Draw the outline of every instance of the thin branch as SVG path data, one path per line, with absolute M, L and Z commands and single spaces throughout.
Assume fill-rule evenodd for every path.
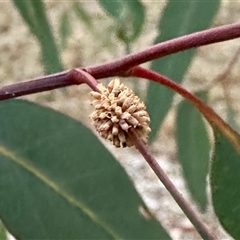
M 86 72 L 80 69 L 72 69 L 67 75 L 67 76 L 73 83 L 78 84 L 86 83 L 91 89 L 97 92 L 101 92 L 97 87 L 98 83 L 96 79 L 93 76 Z
M 232 100 L 230 95 L 229 92 L 229 87 L 230 83 L 227 78 L 230 74 L 232 70 L 237 63 L 239 59 L 240 55 L 240 46 L 239 46 L 234 54 L 232 58 L 229 62 L 226 69 L 215 78 L 206 88 L 207 89 L 208 89 L 214 86 L 218 83 L 220 83 L 222 86 L 223 91 L 225 100 L 227 105 L 231 108 L 232 108 L 231 105 Z
M 230 24 L 198 32 L 183 36 L 151 46 L 145 50 L 141 51 L 137 53 L 130 54 L 123 58 L 112 62 L 90 68 L 86 68 L 87 71 L 97 79 L 106 77 L 110 77 L 126 71 L 130 68 L 155 59 L 169 55 L 175 53 L 193 48 L 211 44 L 224 41 L 229 40 L 240 37 L 240 23 L 235 24 Z
M 14 84 L 7 86 L 1 87 L 0 90 L 0 100 L 4 100 L 35 93 L 51 90 L 68 86 L 75 84 L 77 84 L 73 81 L 70 81 L 67 74 L 69 72 L 67 71 L 59 73 L 50 75 L 47 76 L 34 79 L 24 82 Z
M 50 75 L 36 79 L 31 80 L 26 82 L 19 83 L 7 86 L 0 88 L 0 100 L 4 100 L 21 96 L 35 93 L 40 92 L 47 91 L 72 85 L 76 85 L 80 84 L 85 83 L 91 87 L 94 91 L 100 91 L 95 87 L 98 83 L 94 77 L 85 71 L 81 69 L 72 69 L 74 70 L 67 71 L 60 73 Z
M 240 56 L 240 45 L 237 50 L 228 64 L 227 68 L 226 69 L 225 71 L 218 76 L 217 77 L 214 81 L 213 79 L 212 85 L 215 85 L 217 81 L 218 82 L 224 82 L 224 81 L 231 72 L 233 68 L 238 61 Z
M 235 24 L 231 24 L 194 33 L 161 43 L 155 45 L 137 53 L 132 54 L 125 56 L 125 57 L 115 61 L 87 68 L 79 69 L 88 73 L 96 79 L 105 78 L 119 75 L 120 76 L 124 76 L 126 71 L 131 68 L 140 64 L 162 57 L 185 50 L 210 44 L 229 40 L 240 37 L 240 23 Z M 76 84 L 69 75 L 70 71 L 62 72 L 38 78 L 25 82 L 11 85 L 0 88 L 0 100 L 8 99 L 39 92 L 46 91 L 73 85 Z
M 154 81 L 171 89 L 178 93 L 195 106 L 204 116 L 208 121 L 210 124 L 214 129 L 218 129 L 224 134 L 226 138 L 230 140 L 238 151 L 240 154 L 240 146 L 239 139 L 240 137 L 237 132 L 236 132 L 226 123 L 225 123 L 219 115 L 215 113 L 213 109 L 209 107 L 202 101 L 183 87 L 164 76 L 154 71 L 140 67 L 134 67 L 127 72 L 126 75 L 135 77 L 139 77 L 148 79 Z
M 208 230 L 204 224 L 199 218 L 190 206 L 185 200 L 164 172 L 158 163 L 151 155 L 148 151 L 144 144 L 140 141 L 138 137 L 133 130 L 129 134 L 129 136 L 133 142 L 136 147 L 145 159 L 149 165 L 166 188 L 180 207 L 191 222 L 194 225 L 196 229 L 203 239 L 216 240 L 216 236 Z

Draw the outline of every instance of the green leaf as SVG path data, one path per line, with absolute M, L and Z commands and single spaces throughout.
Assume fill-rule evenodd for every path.
M 176 134 L 178 150 L 178 157 L 180 162 L 182 166 L 184 177 L 193 199 L 197 202 L 203 212 L 207 208 L 207 195 L 206 190 L 207 182 L 207 178 L 209 163 L 209 159 L 210 145 L 208 135 L 202 116 L 197 109 L 185 100 L 181 102 L 178 108 L 176 127 Z
M 121 0 L 111 1 L 103 0 L 99 0 L 100 5 L 101 5 L 108 14 L 114 18 L 119 19 L 120 19 L 121 15 L 121 12 L 123 7 L 125 3 Z
M 239 133 L 240 132 L 240 128 L 238 124 L 235 119 L 236 117 L 235 111 L 234 110 L 232 106 L 230 105 L 228 105 L 227 108 L 227 122 L 233 129 Z
M 47 18 L 42 0 L 35 1 L 27 0 L 21 0 L 23 1 L 16 0 L 12 0 L 18 10 L 31 31 L 37 39 L 40 45 L 42 54 L 43 64 L 44 64 L 46 73 L 52 73 L 62 71 L 63 69 L 56 43 L 49 23 Z
M 230 235 L 235 239 L 240 239 L 240 200 L 240 185 L 239 187 L 240 179 L 240 158 L 239 154 L 231 143 L 217 130 L 215 130 L 215 149 L 211 165 L 211 170 L 210 179 L 212 199 L 215 212 L 218 218 L 223 226 Z M 240 138 L 238 135 L 238 137 L 240 143 Z
M 220 2 L 219 0 L 214 0 L 207 3 L 204 1 L 180 1 L 170 0 L 160 21 L 158 29 L 159 30 L 159 34 L 155 41 L 155 44 L 161 42 L 180 36 L 205 29 L 210 25 L 214 16 L 218 9 Z M 153 141 L 160 126 L 171 105 L 173 96 L 173 91 L 165 88 L 156 83 L 152 82 L 149 85 L 147 93 L 147 106 L 151 119 L 151 125 L 152 131 L 150 135 L 150 141 Z M 189 50 L 162 58 L 154 61 L 151 67 L 154 70 L 172 79 L 177 82 L 181 82 L 190 64 L 195 52 L 194 50 Z
M 35 35 L 37 35 L 37 28 L 36 30 L 35 25 L 34 18 L 35 20 L 34 14 L 34 10 L 32 8 L 31 2 L 26 0 L 21 1 L 17 0 L 12 0 L 12 2 L 13 2 L 20 13 L 28 26 L 29 27 L 31 32 Z
M 60 26 L 59 30 L 60 36 L 60 44 L 62 49 L 65 49 L 67 45 L 67 40 L 69 36 L 71 33 L 71 27 L 68 14 L 68 11 L 66 11 L 61 15 L 60 22 Z
M 136 39 L 140 34 L 141 33 L 145 18 L 145 11 L 144 7 L 141 2 L 137 0 L 131 1 L 120 0 L 114 1 L 103 0 L 99 0 L 101 6 L 105 9 L 108 14 L 114 18 L 117 24 L 117 31 L 116 31 L 118 38 L 126 44 L 128 44 Z
M 73 10 L 78 18 L 80 19 L 78 20 L 82 20 L 80 21 L 84 23 L 89 27 L 87 28 L 92 28 L 92 24 L 91 17 L 88 13 L 82 6 L 80 2 L 74 2 L 72 6 Z
M 16 237 L 22 239 L 149 239 L 170 239 L 167 234 L 155 219 L 145 219 L 139 212 L 139 206 L 145 206 L 122 167 L 91 132 L 91 131 L 76 121 L 62 114 L 26 101 L 7 101 L 0 104 L 0 216 L 9 231 Z
M 7 240 L 8 238 L 7 237 L 6 230 L 2 223 L 0 221 L 0 240 Z

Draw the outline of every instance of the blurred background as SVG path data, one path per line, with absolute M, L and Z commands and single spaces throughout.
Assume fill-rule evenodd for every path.
M 183 21 L 177 21 L 177 11 L 167 11 L 168 1 L 141 1 L 135 6 L 128 6 L 121 11 L 115 6 L 109 6 L 103 1 L 49 1 L 39 2 L 37 6 L 31 5 L 21 6 L 18 1 L 0 2 L 0 80 L 2 86 L 24 81 L 51 73 L 78 67 L 90 66 L 104 63 L 144 49 L 157 42 L 164 40 L 164 35 L 168 39 L 186 34 L 185 30 L 193 33 L 195 28 L 188 28 L 187 15 L 187 8 L 182 10 Z M 143 66 L 151 67 L 181 83 L 190 91 L 205 93 L 204 98 L 214 109 L 223 118 L 238 131 L 240 122 L 240 102 L 239 87 L 240 63 L 239 59 L 240 49 L 240 41 L 238 39 L 199 48 L 188 56 L 181 55 L 183 65 L 170 59 L 155 64 L 147 63 Z M 197 233 L 167 192 L 140 156 L 134 149 L 115 149 L 103 140 L 106 146 L 126 169 L 150 210 L 154 212 L 158 218 L 175 239 L 200 239 Z M 163 118 L 157 123 L 153 115 L 154 130 L 151 136 L 151 150 L 163 168 L 180 191 L 194 206 L 196 210 L 201 212 L 207 222 L 219 233 L 219 237 L 231 238 L 221 230 L 209 204 L 196 200 L 193 192 L 188 190 L 189 180 L 183 180 L 184 171 L 178 161 L 176 135 L 176 106 L 181 99 L 177 96 L 172 96 L 163 116 L 157 116 L 156 119 Z M 88 116 L 92 110 L 90 106 L 89 88 L 82 85 L 21 97 L 52 108 L 80 121 L 92 130 Z M 203 29 L 240 21 L 240 1 L 216 1 Z M 152 108 L 150 87 L 148 81 L 133 79 L 121 79 L 124 83 L 133 88 L 142 99 L 147 102 L 147 107 Z M 203 18 L 200 7 L 191 22 L 196 21 L 196 26 L 201 25 L 197 20 Z M 178 75 L 170 75 L 179 69 L 183 72 Z M 211 142 L 211 133 L 207 127 L 208 134 Z M 165 103 L 158 102 L 159 108 Z

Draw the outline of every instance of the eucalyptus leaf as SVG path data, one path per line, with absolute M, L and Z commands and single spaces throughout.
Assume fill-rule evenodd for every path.
M 91 132 L 91 131 L 78 122 L 64 115 L 50 109 L 25 101 L 12 101 L 0 102 L 0 217 L 11 234 L 18 239 L 170 239 L 168 235 L 158 222 L 153 218 L 147 219 L 140 214 L 139 209 L 145 206 L 122 167 Z
M 71 25 L 69 20 L 68 11 L 64 11 L 62 15 L 61 14 L 60 22 L 60 26 L 59 30 L 60 36 L 60 44 L 62 49 L 65 49 L 67 45 L 67 40 L 68 38 L 71 33 Z
M 178 149 L 178 158 L 181 164 L 187 185 L 193 198 L 198 204 L 202 211 L 206 210 L 207 204 L 207 195 L 206 191 L 207 181 L 207 176 L 209 168 L 209 160 L 210 144 L 208 135 L 205 124 L 199 111 L 188 102 L 185 100 L 183 100 L 178 107 L 176 123 L 176 137 Z
M 73 7 L 73 11 L 74 11 L 79 20 L 82 20 L 80 21 L 84 23 L 90 28 L 92 28 L 92 24 L 91 17 L 89 14 L 84 8 L 81 4 L 81 2 L 74 2 L 72 6 Z
M 235 114 L 236 115 L 234 110 L 232 106 L 230 105 L 228 105 L 227 108 L 227 121 L 230 126 L 236 131 L 239 133 L 240 132 L 240 128 L 237 122 L 236 123 L 236 118 Z
M 35 1 L 25 0 L 12 0 L 22 17 L 28 26 L 30 30 L 34 35 L 38 41 L 40 45 L 42 54 L 42 58 L 46 73 L 52 73 L 62 71 L 63 69 L 58 50 L 51 27 L 48 21 L 45 11 L 44 3 L 40 0 Z
M 239 202 L 240 196 L 240 155 L 230 141 L 215 128 L 215 148 L 212 160 L 211 167 L 211 172 L 210 179 L 212 200 L 215 212 L 219 220 L 227 232 L 235 239 L 240 239 L 240 200 Z M 238 136 L 239 141 L 240 143 L 240 136 Z
M 8 238 L 7 237 L 7 233 L 5 228 L 1 222 L 0 223 L 0 240 L 7 240 Z
M 134 41 L 140 34 L 141 33 L 145 18 L 145 11 L 144 7 L 140 1 L 139 0 L 129 1 L 121 0 L 113 1 L 103 0 L 99 0 L 101 6 L 105 9 L 107 13 L 115 19 L 117 25 L 117 29 L 116 33 L 119 39 L 125 43 L 126 44 L 128 44 Z
M 101 5 L 108 14 L 114 18 L 119 19 L 120 19 L 121 15 L 121 10 L 122 12 L 125 3 L 121 0 L 111 1 L 103 0 L 99 0 L 100 5 Z
M 207 2 L 203 1 L 180 1 L 170 0 L 167 5 L 158 26 L 158 30 L 159 34 L 154 43 L 159 43 L 180 36 L 205 29 L 210 25 L 220 5 L 220 0 L 215 0 Z M 160 126 L 172 103 L 173 91 L 165 88 L 154 82 L 150 82 L 147 93 L 147 106 L 151 119 L 151 125 L 152 131 L 150 135 L 150 141 L 153 141 Z M 156 71 L 170 78 L 179 83 L 181 82 L 191 62 L 195 52 L 195 50 L 190 50 L 172 55 L 153 61 L 151 68 Z

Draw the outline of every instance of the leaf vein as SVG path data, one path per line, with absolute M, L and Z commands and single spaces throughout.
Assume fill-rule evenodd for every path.
M 55 183 L 55 182 L 45 175 L 31 164 L 30 162 L 18 156 L 3 146 L 0 146 L 0 153 L 11 160 L 12 161 L 27 170 L 40 180 L 50 187 L 57 193 L 61 196 L 71 204 L 78 208 L 86 214 L 93 221 L 97 224 L 99 225 L 115 239 L 122 239 L 110 226 L 103 221 L 89 208 L 82 202 L 77 199 Z

